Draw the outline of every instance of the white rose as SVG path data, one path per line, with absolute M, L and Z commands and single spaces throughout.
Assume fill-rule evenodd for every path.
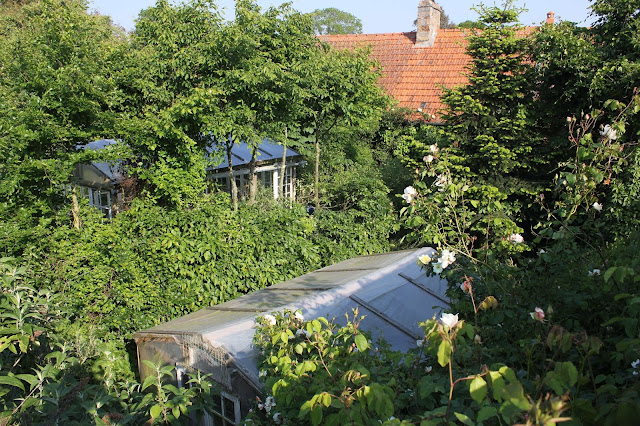
M 605 125 L 603 129 L 603 130 L 600 131 L 600 135 L 610 140 L 616 140 L 617 138 L 617 132 L 609 125 Z
M 402 197 L 407 203 L 411 203 L 417 195 L 417 191 L 411 186 L 409 186 L 404 189 L 404 193 Z
M 457 325 L 458 321 L 458 314 L 443 313 L 440 320 L 441 324 L 448 329 L 451 329 Z
M 524 239 L 520 234 L 516 233 L 517 234 L 513 234 L 509 237 L 509 241 L 513 242 L 514 243 L 519 244 L 524 242 Z
M 275 317 L 269 314 L 267 314 L 263 316 L 264 321 L 269 325 L 272 326 L 276 325 L 276 321 Z

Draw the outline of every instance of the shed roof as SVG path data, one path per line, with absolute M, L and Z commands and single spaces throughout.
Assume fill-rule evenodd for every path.
M 112 164 L 102 161 L 92 161 L 91 164 L 100 174 L 104 175 L 105 179 L 114 184 L 116 183 L 121 176 L 118 168 L 118 164 Z M 104 149 L 109 146 L 118 143 L 118 141 L 111 139 L 100 139 L 86 144 L 77 146 L 78 149 L 97 151 Z
M 283 145 L 278 144 L 265 137 L 258 146 L 256 159 L 258 163 L 268 161 L 282 159 Z M 233 163 L 234 167 L 239 166 L 247 165 L 251 162 L 252 154 L 249 144 L 243 141 L 234 143 L 232 149 Z M 213 167 L 212 170 L 219 170 L 228 168 L 228 159 L 224 154 L 222 163 Z M 289 159 L 300 156 L 300 154 L 290 148 L 286 148 L 286 157 Z M 212 153 L 220 148 L 213 144 L 207 147 L 208 152 Z
M 344 315 L 357 307 L 366 317 L 360 326 L 377 337 L 384 337 L 394 349 L 405 350 L 414 345 L 416 340 L 423 335 L 417 323 L 433 316 L 438 309 L 448 305 L 445 293 L 448 283 L 438 277 L 427 277 L 416 261 L 420 255 L 434 253 L 431 247 L 373 255 L 356 257 L 243 296 L 231 301 L 204 309 L 134 334 L 134 340 L 166 339 L 171 336 L 187 341 L 192 337 L 205 342 L 218 351 L 223 351 L 255 386 L 260 387 L 257 366 L 258 352 L 252 345 L 257 317 L 285 309 L 300 309 L 307 319 L 323 316 L 339 323 L 344 322 Z

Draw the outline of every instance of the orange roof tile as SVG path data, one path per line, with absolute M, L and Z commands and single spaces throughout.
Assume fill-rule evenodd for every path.
M 423 113 L 439 116 L 443 107 L 440 98 L 442 87 L 453 88 L 467 83 L 466 71 L 471 59 L 466 53 L 467 40 L 470 30 L 456 28 L 452 29 L 439 29 L 433 45 L 428 47 L 415 47 L 416 32 L 373 34 L 318 35 L 319 39 L 338 49 L 352 49 L 356 47 L 371 47 L 371 58 L 379 62 L 382 68 L 382 74 L 379 83 L 391 97 L 397 101 L 399 106 L 415 111 L 421 109 Z M 522 38 L 533 33 L 538 27 L 522 27 L 515 33 Z
M 464 73 L 471 59 L 465 53 L 468 31 L 459 29 L 439 29 L 433 47 L 415 47 L 416 32 L 378 34 L 355 34 L 319 36 L 319 39 L 339 49 L 350 49 L 361 46 L 371 48 L 371 57 L 382 66 L 382 75 L 378 83 L 398 102 L 399 106 L 416 111 L 421 108 L 425 114 L 438 114 L 443 106 L 440 100 L 442 86 L 450 88 L 464 84 L 468 81 Z

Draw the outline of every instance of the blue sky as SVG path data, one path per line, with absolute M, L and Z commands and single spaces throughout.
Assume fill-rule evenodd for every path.
M 316 9 L 334 7 L 351 13 L 362 20 L 364 33 L 382 33 L 411 31 L 416 17 L 419 0 L 292 0 L 293 7 L 302 12 L 310 12 Z M 589 15 L 590 0 L 515 0 L 516 5 L 530 9 L 521 15 L 521 23 L 526 25 L 537 24 L 544 20 L 547 12 L 554 11 L 558 18 L 575 22 L 583 26 L 588 26 L 591 22 Z M 114 22 L 129 30 L 133 29 L 135 19 L 141 10 L 155 3 L 155 0 L 90 0 L 90 9 L 112 16 Z M 477 14 L 470 8 L 482 2 L 478 0 L 440 0 L 439 3 L 454 22 L 458 23 L 467 20 L 476 20 Z M 226 9 L 228 18 L 232 17 L 234 0 L 220 0 L 216 2 L 221 9 Z M 283 1 L 258 0 L 258 4 L 264 7 L 279 5 Z M 485 5 L 494 5 L 493 0 L 484 0 Z M 503 3 L 498 1 L 498 5 Z

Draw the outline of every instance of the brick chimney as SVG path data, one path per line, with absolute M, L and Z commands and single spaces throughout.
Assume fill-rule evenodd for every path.
M 418 13 L 416 39 L 415 47 L 428 47 L 434 44 L 437 32 L 440 26 L 440 20 L 442 9 L 439 5 L 432 0 L 421 0 L 418 6 Z
M 547 13 L 546 23 L 549 24 L 554 24 L 555 21 L 554 14 L 555 16 L 554 12 L 551 11 Z

